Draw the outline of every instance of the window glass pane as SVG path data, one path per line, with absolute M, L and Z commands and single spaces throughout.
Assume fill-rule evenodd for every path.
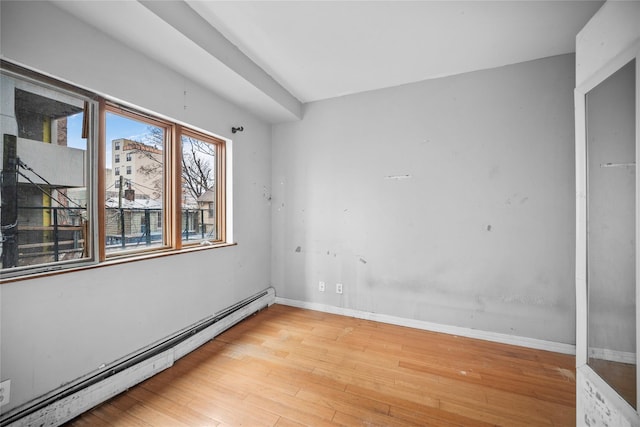
M 182 169 L 182 207 L 181 211 L 182 225 L 181 237 L 183 245 L 193 243 L 218 240 L 218 219 L 215 213 L 216 209 L 218 194 L 216 186 L 216 157 L 217 145 L 212 141 L 189 135 L 181 135 Z
M 106 255 L 112 255 L 127 251 L 152 249 L 164 246 L 166 241 L 163 228 L 164 220 L 164 148 L 166 131 L 141 117 L 139 119 L 107 111 L 106 118 L 106 168 L 105 175 L 106 191 L 105 239 Z M 123 176 L 121 169 L 113 167 L 116 157 L 123 153 L 130 161 Z
M 2 206 L 0 213 L 1 221 L 1 256 L 2 270 L 36 266 L 86 259 L 91 256 L 90 243 L 91 229 L 87 207 L 91 205 L 88 190 L 89 155 L 87 149 L 87 140 L 83 135 L 83 121 L 86 135 L 90 134 L 91 117 L 85 117 L 85 100 L 68 92 L 3 73 L 1 77 L 1 123 L 2 143 L 0 149 L 2 162 L 0 195 Z M 91 104 L 86 103 L 88 116 Z

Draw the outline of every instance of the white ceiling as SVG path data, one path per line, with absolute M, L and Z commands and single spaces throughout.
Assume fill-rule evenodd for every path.
M 214 2 L 187 0 L 192 7 L 303 103 L 307 102 L 438 77 L 521 62 L 575 51 L 575 36 L 600 6 L 602 2 L 581 1 L 353 1 L 349 2 L 307 1 L 274 2 L 270 1 Z
M 57 0 L 57 4 L 90 24 L 191 78 L 226 98 L 273 122 L 299 118 L 300 104 L 355 93 L 573 52 L 575 48 L 575 36 L 603 3 L 595 0 L 573 1 L 482 1 L 219 1 L 187 0 L 178 2 L 158 1 L 73 1 Z

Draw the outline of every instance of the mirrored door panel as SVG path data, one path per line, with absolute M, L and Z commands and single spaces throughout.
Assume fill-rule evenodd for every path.
M 634 59 L 587 93 L 587 184 L 588 320 L 588 364 L 632 406 L 636 407 L 636 213 L 635 81 L 636 64 Z

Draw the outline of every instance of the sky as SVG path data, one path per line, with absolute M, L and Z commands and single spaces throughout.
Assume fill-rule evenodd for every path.
M 107 168 L 111 168 L 111 141 L 115 139 L 124 138 L 144 142 L 146 133 L 148 134 L 148 124 L 107 112 L 106 155 Z M 68 117 L 67 124 L 68 128 L 67 143 L 70 147 L 86 150 L 86 140 L 81 138 L 82 120 L 83 113 L 79 113 Z

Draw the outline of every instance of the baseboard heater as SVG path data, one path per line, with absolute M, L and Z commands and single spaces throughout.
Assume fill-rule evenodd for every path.
M 275 299 L 275 292 L 273 288 L 268 289 L 239 302 L 187 328 L 136 353 L 103 368 L 98 372 L 83 378 L 6 414 L 0 418 L 0 427 L 36 426 L 40 427 L 57 426 L 75 417 L 165 369 L 171 367 L 174 362 L 252 314 L 274 303 Z

